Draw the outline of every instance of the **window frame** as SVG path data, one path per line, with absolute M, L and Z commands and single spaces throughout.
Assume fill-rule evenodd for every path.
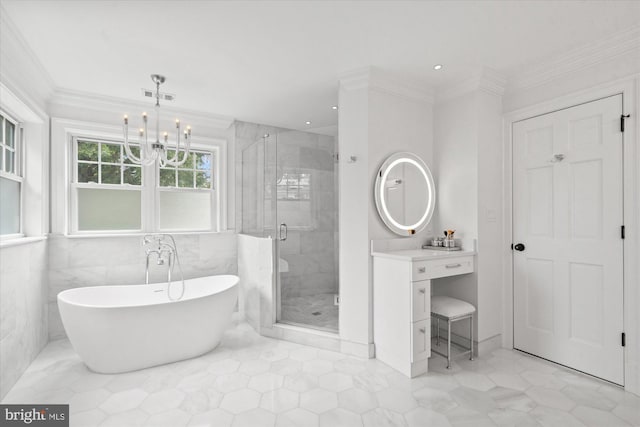
M 17 233 L 5 234 L 0 234 L 0 241 L 8 240 L 25 237 L 24 230 L 24 206 L 25 202 L 24 185 L 25 181 L 24 154 L 24 128 L 23 123 L 16 119 L 4 109 L 0 109 L 0 115 L 4 119 L 1 128 L 2 139 L 0 142 L 0 150 L 2 150 L 2 163 L 0 166 L 0 177 L 6 179 L 19 183 L 20 187 L 19 194 L 19 228 Z M 6 144 L 5 135 L 5 128 L 4 121 L 8 121 L 14 125 L 14 148 L 12 149 Z M 14 152 L 14 172 L 9 172 L 5 171 L 6 159 L 6 149 Z
M 218 140 L 213 140 L 213 144 L 192 143 L 190 149 L 196 152 L 203 152 L 212 154 L 212 188 L 188 188 L 160 187 L 159 182 L 159 166 L 157 162 L 148 166 L 141 165 L 141 186 L 126 184 L 78 183 L 78 163 L 84 162 L 78 160 L 78 141 L 84 141 L 113 144 L 124 145 L 121 139 L 109 136 L 73 133 L 69 135 L 70 144 L 69 153 L 69 173 L 67 183 L 69 191 L 69 208 L 67 222 L 68 234 L 73 236 L 114 235 L 132 235 L 148 233 L 186 233 L 219 232 L 221 223 L 222 211 L 220 201 L 220 159 L 221 147 L 217 144 Z M 78 197 L 77 188 L 103 189 L 127 191 L 137 190 L 141 191 L 141 229 L 109 230 L 79 230 Z M 182 192 L 186 191 L 211 192 L 210 229 L 160 229 L 160 191 L 171 191 Z M 132 139 L 131 144 L 139 144 L 138 140 Z M 100 155 L 97 163 L 100 170 L 101 161 Z M 125 165 L 124 160 L 120 165 Z

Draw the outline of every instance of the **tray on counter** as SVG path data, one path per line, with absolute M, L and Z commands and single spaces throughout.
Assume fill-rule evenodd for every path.
M 446 252 L 453 251 L 459 251 L 463 249 L 460 247 L 443 247 L 427 245 L 423 245 L 422 248 L 423 249 L 433 250 L 444 251 L 448 251 Z

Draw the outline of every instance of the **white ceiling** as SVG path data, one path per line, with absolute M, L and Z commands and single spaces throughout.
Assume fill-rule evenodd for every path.
M 254 1 L 56 1 L 2 0 L 3 11 L 15 25 L 58 87 L 141 101 L 141 88 L 153 87 L 148 74 L 159 73 L 168 76 L 163 90 L 177 95 L 174 107 L 230 116 L 243 120 L 302 129 L 306 120 L 312 120 L 312 127 L 328 126 L 337 123 L 337 113 L 329 108 L 337 102 L 338 79 L 343 73 L 367 66 L 375 66 L 423 86 L 438 89 L 468 77 L 481 66 L 491 67 L 509 78 L 541 60 L 590 43 L 640 23 L 640 1 L 630 1 Z M 445 64 L 443 70 L 436 72 L 432 66 L 437 63 Z

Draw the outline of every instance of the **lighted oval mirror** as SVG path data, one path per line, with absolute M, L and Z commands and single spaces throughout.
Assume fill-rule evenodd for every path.
M 376 177 L 375 190 L 376 207 L 381 218 L 388 228 L 397 234 L 404 236 L 410 236 L 424 229 L 431 219 L 435 205 L 435 186 L 433 178 L 429 169 L 421 158 L 412 153 L 400 152 L 392 155 L 383 163 Z

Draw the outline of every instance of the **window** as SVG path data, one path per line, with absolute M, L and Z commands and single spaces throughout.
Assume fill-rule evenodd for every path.
M 212 204 L 213 176 L 213 167 L 214 155 L 210 152 L 191 150 L 187 159 L 184 164 L 178 167 L 165 167 L 159 168 L 159 189 L 158 193 L 160 208 L 159 229 L 163 231 L 168 230 L 209 230 L 212 226 L 211 220 L 213 208 Z M 176 153 L 174 151 L 168 153 L 170 158 Z M 181 151 L 179 159 L 183 159 L 184 151 Z
M 2 194 L 2 201 L 0 204 L 0 234 L 4 237 L 22 234 L 21 213 L 23 179 L 21 168 L 21 129 L 17 122 L 4 113 L 0 111 L 0 132 L 1 136 L 0 145 L 0 194 Z
M 76 137 L 73 141 L 73 168 L 71 231 L 76 232 L 144 232 L 167 231 L 210 231 L 216 223 L 212 220 L 215 209 L 215 191 L 213 177 L 214 151 L 192 150 L 185 164 L 179 167 L 142 166 L 133 164 L 128 158 L 122 142 Z M 133 155 L 139 156 L 139 147 L 132 146 Z M 171 158 L 175 151 L 168 153 Z
M 310 182 L 311 178 L 311 173 L 295 172 L 284 172 L 280 180 L 277 184 L 277 200 L 310 200 L 310 190 L 311 186 Z
M 133 165 L 127 157 L 122 144 L 117 142 L 85 139 L 75 139 L 74 144 L 76 161 L 74 171 L 75 178 L 74 193 L 75 209 L 77 213 L 76 231 L 99 231 L 106 230 L 129 231 L 142 231 L 142 171 L 140 166 Z M 134 153 L 139 153 L 139 148 Z
M 284 170 L 276 185 L 278 212 L 280 217 L 284 219 L 290 229 L 307 229 L 312 226 L 315 220 L 311 200 L 311 178 L 312 174 L 310 170 L 292 168 Z

